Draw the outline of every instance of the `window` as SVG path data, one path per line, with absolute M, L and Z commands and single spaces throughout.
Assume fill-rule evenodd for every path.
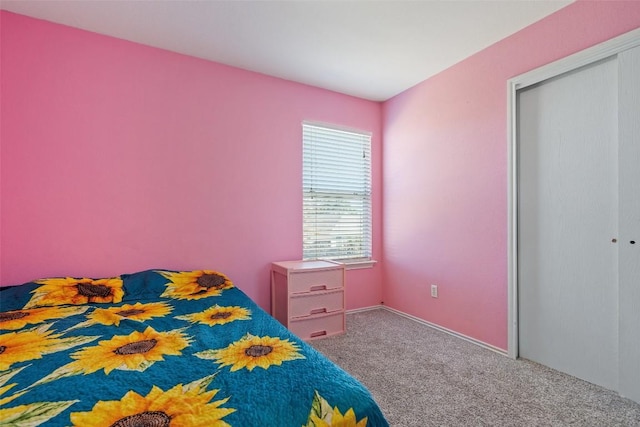
M 303 122 L 303 259 L 329 259 L 347 262 L 367 261 L 371 259 L 371 134 L 362 132 L 319 125 Z

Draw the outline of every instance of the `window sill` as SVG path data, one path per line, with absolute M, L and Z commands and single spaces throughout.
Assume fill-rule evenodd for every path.
M 346 270 L 373 268 L 373 266 L 378 262 L 375 260 L 337 260 L 333 262 L 338 262 L 344 264 Z
M 362 269 L 373 268 L 378 261 L 370 259 L 361 259 L 363 258 L 355 259 L 341 259 L 319 258 L 303 258 L 303 261 L 315 261 L 313 260 L 324 261 L 344 265 L 346 270 Z

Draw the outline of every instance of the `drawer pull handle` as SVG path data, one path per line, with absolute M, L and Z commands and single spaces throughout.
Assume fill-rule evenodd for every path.
M 326 290 L 327 288 L 327 286 L 325 285 L 315 285 L 317 286 L 312 286 L 310 289 L 310 291 L 315 291 Z
M 322 313 L 326 313 L 327 311 L 327 309 L 325 308 L 317 308 L 319 309 L 315 309 L 311 310 L 310 314 L 312 315 Z
M 327 335 L 326 329 L 322 331 L 314 332 L 310 334 L 310 337 L 313 338 L 321 336 Z

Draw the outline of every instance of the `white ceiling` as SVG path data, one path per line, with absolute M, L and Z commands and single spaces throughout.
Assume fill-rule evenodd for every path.
M 0 0 L 1 9 L 222 63 L 371 100 L 385 100 L 569 4 L 573 0 L 416 0 L 412 1 L 334 0 L 245 1 L 237 0 L 182 1 L 98 0 Z

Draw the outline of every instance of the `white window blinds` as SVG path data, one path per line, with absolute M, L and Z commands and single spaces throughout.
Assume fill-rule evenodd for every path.
M 304 122 L 303 128 L 303 259 L 366 260 L 371 258 L 371 134 L 328 127 Z

